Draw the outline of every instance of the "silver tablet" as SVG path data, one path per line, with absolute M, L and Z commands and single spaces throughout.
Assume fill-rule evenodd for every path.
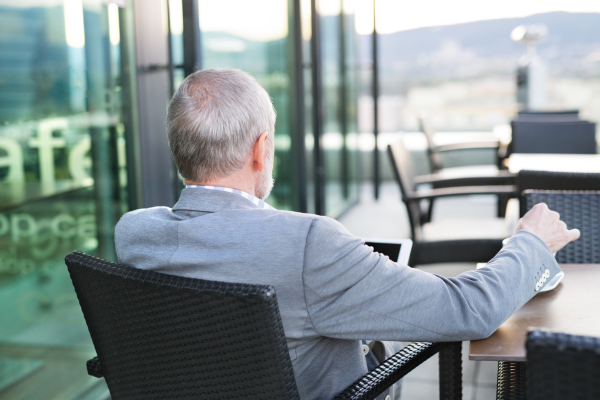
M 363 238 L 365 244 L 374 248 L 374 251 L 388 256 L 392 261 L 396 261 L 400 264 L 407 265 L 408 263 L 413 243 L 411 239 L 391 239 L 369 238 Z

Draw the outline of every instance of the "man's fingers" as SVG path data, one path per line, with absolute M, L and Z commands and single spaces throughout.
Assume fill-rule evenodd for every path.
M 571 242 L 578 239 L 580 236 L 580 231 L 577 229 L 572 229 L 567 231 L 569 236 L 570 242 Z
M 567 230 L 567 226 L 565 222 L 561 220 L 558 221 L 561 228 L 562 229 Z

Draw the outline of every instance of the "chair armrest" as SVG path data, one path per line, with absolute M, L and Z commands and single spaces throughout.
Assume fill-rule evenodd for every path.
M 454 187 L 433 189 L 423 190 L 407 196 L 403 196 L 405 201 L 412 201 L 445 197 L 467 195 L 482 194 L 506 195 L 509 197 L 517 197 L 517 190 L 515 185 L 498 185 L 496 186 L 474 186 Z
M 358 380 L 344 391 L 334 398 L 337 400 L 371 400 L 376 398 L 380 394 L 419 365 L 441 350 L 445 344 L 441 343 L 416 342 L 410 344 L 398 352 L 376 368 Z
M 485 149 L 498 150 L 500 146 L 500 141 L 485 141 L 483 142 L 475 142 L 459 143 L 436 146 L 436 150 L 439 152 L 455 151 L 468 150 L 481 149 Z
M 505 171 L 498 171 L 498 174 L 493 176 L 476 176 L 454 177 L 444 177 L 440 174 L 432 174 L 415 177 L 415 185 L 430 184 L 435 188 L 459 187 L 464 186 L 483 186 L 506 185 L 514 185 L 516 178 L 516 174 Z
M 89 360 L 88 360 L 86 364 L 88 373 L 91 376 L 98 377 L 96 378 L 101 378 L 103 377 L 100 362 L 97 356 L 93 358 Z

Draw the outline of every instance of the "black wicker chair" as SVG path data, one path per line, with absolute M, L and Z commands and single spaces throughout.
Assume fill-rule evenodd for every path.
M 517 186 L 520 199 L 520 215 L 521 217 L 529 210 L 523 197 L 523 192 L 530 189 L 538 190 L 585 191 L 600 191 L 600 173 L 579 173 L 561 172 L 539 171 L 522 170 L 518 173 L 517 180 Z
M 66 262 L 97 353 L 87 364 L 88 374 L 105 378 L 113 400 L 126 399 L 299 399 L 279 311 L 275 289 L 271 286 L 216 282 L 173 276 L 112 263 L 78 252 L 66 256 Z M 461 342 L 455 343 L 411 343 L 336 397 L 340 399 L 374 399 L 388 387 L 433 355 L 440 351 L 440 399 L 462 399 Z
M 600 263 L 600 209 L 600 191 L 547 191 L 525 190 L 521 195 L 522 215 L 536 204 L 544 202 L 551 209 L 558 212 L 569 228 L 578 228 L 581 232 L 581 237 L 576 241 L 568 244 L 556 254 L 556 258 L 559 263 Z M 525 369 L 525 363 L 519 362 L 498 362 L 498 370 L 497 399 L 523 399 L 525 395 L 524 379 Z M 528 170 L 525 175 L 532 185 L 545 186 L 571 185 L 575 187 L 579 185 L 598 182 L 598 174 L 580 174 L 540 173 Z M 549 179 L 555 174 L 558 179 L 554 180 Z M 572 181 L 568 180 L 572 175 L 576 179 Z M 541 177 L 540 181 L 533 178 L 537 176 Z
M 464 186 L 464 180 L 455 185 L 457 179 L 435 180 L 430 181 L 444 187 L 415 191 L 416 184 L 424 182 L 416 178 L 412 168 L 410 153 L 406 150 L 401 139 L 387 147 L 393 169 L 401 191 L 402 199 L 406 206 L 409 218 L 413 242 L 413 249 L 411 253 L 410 265 L 418 265 L 445 262 L 486 262 L 495 256 L 502 246 L 502 238 L 482 239 L 470 239 L 439 241 L 427 241 L 422 235 L 422 224 L 430 219 L 422 213 L 420 204 L 422 200 L 431 200 L 443 197 L 477 194 L 498 194 L 511 197 L 516 196 L 516 187 L 512 185 L 474 186 Z
M 573 154 L 596 154 L 596 123 L 580 120 L 577 114 L 568 114 L 550 113 L 545 115 L 541 114 L 521 114 L 511 121 L 512 139 L 508 149 L 508 153 L 550 153 Z
M 531 400 L 562 400 L 566 399 L 589 400 L 595 400 L 600 399 L 600 338 L 584 336 L 580 336 L 537 330 L 529 331 L 526 344 L 527 354 L 526 383 L 526 399 Z
M 550 209 L 559 213 L 561 220 L 565 222 L 569 228 L 578 228 L 582 234 L 579 239 L 568 244 L 556 253 L 556 258 L 559 263 L 600 263 L 600 191 L 545 191 L 525 190 L 522 195 L 527 210 L 531 209 L 535 204 L 546 203 Z

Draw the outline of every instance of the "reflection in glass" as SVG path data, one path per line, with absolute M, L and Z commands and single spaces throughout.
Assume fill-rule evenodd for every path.
M 88 377 L 84 362 L 95 353 L 64 263 L 65 255 L 76 249 L 111 260 L 115 260 L 113 232 L 116 221 L 127 209 L 127 184 L 121 74 L 121 16 L 124 11 L 114 4 L 100 1 L 65 0 L 61 2 L 40 0 L 31 6 L 0 5 L 0 303 L 0 365 L 15 372 L 14 377 L 23 379 L 7 388 L 0 386 L 3 398 L 83 399 L 107 393 L 104 381 Z M 10 379 L 1 385 L 11 385 Z

